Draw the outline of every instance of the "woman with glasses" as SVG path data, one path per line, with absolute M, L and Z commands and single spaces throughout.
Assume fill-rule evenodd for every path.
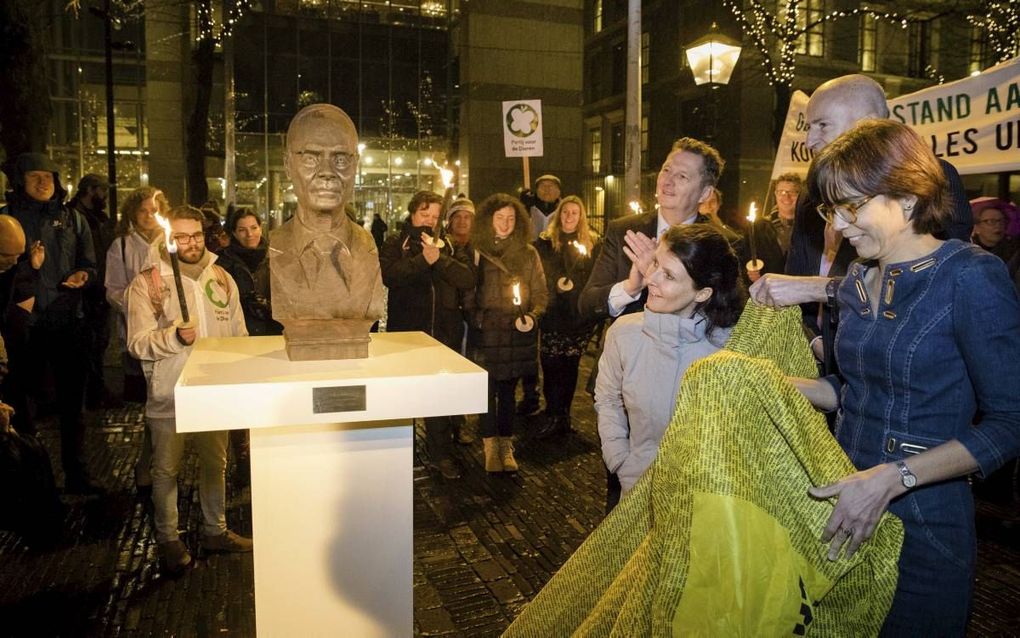
M 840 319 L 834 347 L 843 379 L 793 379 L 794 384 L 821 410 L 838 410 L 835 436 L 859 471 L 833 484 L 811 488 L 812 496 L 833 501 L 834 510 L 820 537 L 829 547 L 829 559 L 837 560 L 842 547 L 851 556 L 869 539 L 881 514 L 888 509 L 902 519 L 905 529 L 897 591 L 882 635 L 965 635 L 975 559 L 974 507 L 967 475 L 987 475 L 1020 452 L 1020 394 L 1002 379 L 1020 379 L 1020 305 L 1001 261 L 972 245 L 956 240 L 941 241 L 932 235 L 950 217 L 946 179 L 928 145 L 908 127 L 891 120 L 868 120 L 841 136 L 814 158 L 808 180 L 824 201 L 817 210 L 860 255 L 843 280 L 767 275 L 751 289 L 754 300 L 774 305 L 825 301 L 828 295 L 837 297 Z

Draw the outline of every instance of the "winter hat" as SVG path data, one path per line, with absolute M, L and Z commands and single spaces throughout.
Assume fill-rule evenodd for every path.
M 465 211 L 469 213 L 473 216 L 475 215 L 475 205 L 468 197 L 457 197 L 451 204 L 447 212 L 446 219 L 447 224 L 451 221 L 454 214 L 460 211 Z
M 560 179 L 556 176 L 551 174 L 546 174 L 539 177 L 534 181 L 536 190 L 540 182 L 545 181 L 550 181 L 556 183 L 557 187 L 561 187 L 561 183 Z

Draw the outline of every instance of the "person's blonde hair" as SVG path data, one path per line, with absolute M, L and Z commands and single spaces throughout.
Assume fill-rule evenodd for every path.
M 561 251 L 561 244 L 562 226 L 560 222 L 560 212 L 566 204 L 571 203 L 578 205 L 580 209 L 580 214 L 577 229 L 577 241 L 584 246 L 590 255 L 593 249 L 597 234 L 589 227 L 586 207 L 580 197 L 573 195 L 562 198 L 550 219 L 547 229 L 541 235 L 550 240 L 555 251 Z
M 125 198 L 120 207 L 119 218 L 116 229 L 116 235 L 128 235 L 135 224 L 136 216 L 144 201 L 155 197 L 158 211 L 162 216 L 166 217 L 170 208 L 169 201 L 161 190 L 150 186 L 136 188 Z

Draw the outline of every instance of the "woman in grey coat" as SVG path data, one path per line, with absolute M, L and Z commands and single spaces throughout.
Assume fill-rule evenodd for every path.
M 696 360 L 714 353 L 724 345 L 744 306 L 746 295 L 740 276 L 737 258 L 725 237 L 709 224 L 675 226 L 663 235 L 643 276 L 649 293 L 644 311 L 620 317 L 607 333 L 595 390 L 595 405 L 604 459 L 608 468 L 619 476 L 624 495 L 630 490 L 655 458 L 659 443 L 672 417 L 684 372 Z

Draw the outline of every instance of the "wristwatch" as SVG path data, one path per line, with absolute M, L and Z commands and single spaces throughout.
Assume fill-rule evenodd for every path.
M 915 487 L 917 483 L 917 478 L 906 465 L 904 461 L 896 461 L 896 466 L 901 475 L 901 481 L 904 487 L 908 489 L 911 489 Z

